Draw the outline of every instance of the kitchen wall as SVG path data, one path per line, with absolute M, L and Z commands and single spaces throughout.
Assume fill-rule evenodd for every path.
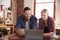
M 30 7 L 32 11 L 32 14 L 34 14 L 34 0 L 24 0 L 24 7 Z
M 17 16 L 17 0 L 11 0 L 11 5 L 12 9 L 11 7 L 13 14 L 14 18 L 13 16 L 14 19 L 13 22 L 14 20 L 14 26 L 16 24 Z

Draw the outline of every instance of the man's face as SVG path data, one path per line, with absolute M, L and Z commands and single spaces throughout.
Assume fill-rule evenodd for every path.
M 27 12 L 26 10 L 24 14 L 26 18 L 28 20 L 29 20 L 31 16 L 31 10 L 27 10 Z
M 48 11 L 44 12 L 46 13 L 42 12 L 41 14 L 41 18 L 43 18 L 43 20 L 47 20 L 48 18 Z

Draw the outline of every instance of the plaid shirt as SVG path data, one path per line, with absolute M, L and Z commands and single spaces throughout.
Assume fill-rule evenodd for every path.
M 55 32 L 55 27 L 54 20 L 50 17 L 48 17 L 47 22 L 50 32 Z M 40 29 L 44 30 L 45 24 L 44 25 L 44 21 L 41 17 L 39 20 L 39 29 Z

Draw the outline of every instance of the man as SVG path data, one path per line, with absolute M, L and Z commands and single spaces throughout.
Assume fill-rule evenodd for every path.
M 36 29 L 37 27 L 37 18 L 30 13 L 32 13 L 30 8 L 29 7 L 25 7 L 24 10 L 24 14 L 20 16 L 19 17 L 16 24 L 16 33 L 19 35 L 25 35 L 25 31 L 23 30 L 28 29 Z
M 39 29 L 45 30 L 44 31 L 43 36 L 44 40 L 53 40 L 53 34 L 55 33 L 55 29 L 54 20 L 50 17 L 48 15 L 48 10 L 47 9 L 43 9 L 41 12 L 41 18 L 39 20 Z

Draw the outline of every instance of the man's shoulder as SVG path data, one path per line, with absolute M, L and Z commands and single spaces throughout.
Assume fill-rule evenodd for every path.
M 32 15 L 31 19 L 36 19 L 37 21 L 37 18 L 36 17 Z

